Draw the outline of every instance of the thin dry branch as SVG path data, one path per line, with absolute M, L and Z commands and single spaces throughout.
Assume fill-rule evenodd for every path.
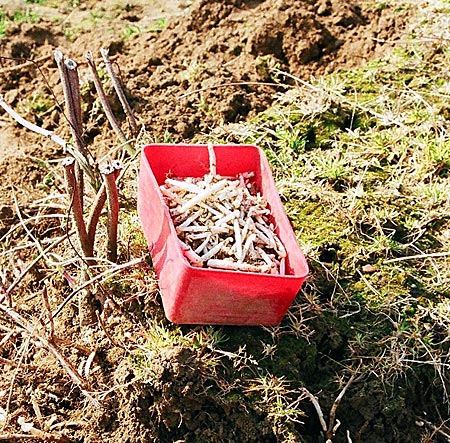
M 107 71 L 110 76 L 113 86 L 122 105 L 123 109 L 129 120 L 133 136 L 135 136 L 139 133 L 137 123 L 123 89 L 121 83 L 118 78 L 113 69 L 112 64 L 109 57 L 109 53 L 108 49 L 102 48 L 100 51 L 104 61 L 105 65 Z
M 432 429 L 434 433 L 437 433 L 441 435 L 447 439 L 447 441 L 450 441 L 450 428 L 444 426 L 444 422 L 441 426 L 437 426 L 430 422 L 422 418 L 420 418 L 421 423 L 422 422 Z
M 9 411 L 11 403 L 13 396 L 13 390 L 15 381 L 21 367 L 27 351 L 31 336 L 26 336 L 21 346 L 22 350 L 17 361 L 17 365 L 13 373 L 10 383 L 8 395 L 6 403 L 6 421 L 3 423 L 1 431 L 8 424 L 9 418 Z
M 315 409 L 321 425 L 322 429 L 324 433 L 327 433 L 327 425 L 320 405 L 318 399 L 307 389 L 302 387 L 301 391 L 311 402 L 313 405 Z
M 56 143 L 62 147 L 66 150 L 70 149 L 69 148 L 69 144 L 60 137 L 51 131 L 42 128 L 28 121 L 21 116 L 6 103 L 2 94 L 0 94 L 0 106 L 17 122 L 26 128 L 45 137 L 49 138 Z
M 96 314 L 98 322 L 101 328 L 105 334 L 108 339 L 109 339 L 113 346 L 123 348 L 121 349 L 126 349 L 123 345 L 118 343 L 108 331 L 105 324 L 104 320 L 103 313 L 101 314 L 97 311 L 96 310 Z
M 104 110 L 106 116 L 112 127 L 116 133 L 119 138 L 120 142 L 125 144 L 129 146 L 128 141 L 112 111 L 112 110 L 105 93 L 101 82 L 98 73 L 93 57 L 92 52 L 88 51 L 86 55 L 86 59 L 93 75 L 94 85 Z
M 210 90 L 219 89 L 227 87 L 251 86 L 267 86 L 279 88 L 289 88 L 290 86 L 279 83 L 261 82 L 230 82 L 226 83 L 223 83 L 202 88 L 186 92 L 178 97 L 179 100 L 193 94 L 198 93 L 204 92 Z
M 425 254 L 420 254 L 402 257 L 398 257 L 396 258 L 383 261 L 383 264 L 387 264 L 410 260 L 421 259 L 434 258 L 438 258 L 450 256 L 450 251 L 445 251 L 447 252 L 440 252 Z
M 355 380 L 358 372 L 359 367 L 354 371 L 353 371 L 351 376 L 338 395 L 334 401 L 330 411 L 328 426 L 325 420 L 320 404 L 316 396 L 314 396 L 307 388 L 302 388 L 301 391 L 311 402 L 315 409 L 321 425 L 323 431 L 326 439 L 326 443 L 332 443 L 332 439 L 333 439 L 337 430 L 340 426 L 341 422 L 336 418 L 336 413 L 339 405 L 346 392 L 350 386 Z M 347 430 L 347 437 L 348 441 L 351 441 L 350 435 Z
M 333 403 L 332 407 L 330 411 L 328 428 L 326 434 L 327 438 L 330 440 L 333 438 L 337 429 L 335 423 L 337 423 L 336 416 L 337 409 L 340 403 L 346 392 L 350 386 L 354 381 L 358 372 L 359 366 L 353 373 L 336 398 Z
M 88 393 L 89 387 L 86 381 L 81 378 L 73 366 L 71 362 L 64 357 L 56 345 L 46 338 L 38 333 L 35 328 L 34 325 L 24 318 L 15 310 L 0 303 L 0 310 L 27 333 L 33 339 L 53 355 L 70 377 L 75 384 L 79 387 L 81 391 L 92 404 L 97 407 L 100 407 L 99 403 Z
M 50 326 L 50 337 L 53 338 L 55 334 L 55 327 L 52 315 L 50 303 L 48 297 L 47 288 L 45 284 L 44 285 L 42 291 L 42 297 L 44 304 L 44 305 Z
M 50 139 L 64 149 L 64 150 L 75 158 L 89 178 L 92 184 L 95 182 L 95 177 L 86 157 L 83 155 L 69 143 L 64 140 L 53 132 L 40 127 L 30 122 L 24 118 L 13 109 L 5 102 L 2 94 L 0 94 L 0 106 L 18 123 L 29 130 Z
M 66 298 L 58 307 L 53 314 L 53 318 L 55 318 L 73 298 L 77 294 L 92 284 L 98 281 L 102 281 L 103 279 L 110 278 L 125 269 L 129 267 L 134 266 L 143 262 L 144 260 L 143 258 L 139 258 L 124 264 L 115 266 L 113 269 L 109 269 L 85 282 L 77 288 L 70 294 Z
M 60 237 L 40 252 L 38 256 L 30 262 L 12 284 L 7 288 L 6 293 L 10 294 L 34 266 L 43 258 L 45 258 L 45 255 L 55 247 L 67 238 L 66 234 L 65 236 Z M 3 301 L 2 296 L 0 296 L 0 304 Z M 72 232 L 67 235 L 72 235 Z
M 340 102 L 351 106 L 362 111 L 370 114 L 377 118 L 381 121 L 393 125 L 395 125 L 406 130 L 406 126 L 400 121 L 393 119 L 387 119 L 387 116 L 379 113 L 355 101 L 350 100 L 342 94 L 331 88 L 322 87 L 318 87 L 296 76 L 284 71 L 274 68 L 273 70 L 276 74 L 288 77 L 300 84 L 315 92 L 324 93 L 328 96 Z
M 0 75 L 8 73 L 17 72 L 22 72 L 28 68 L 38 66 L 39 64 L 48 60 L 52 57 L 50 54 L 47 54 L 43 56 L 34 60 L 26 60 L 25 62 L 12 66 L 5 67 L 0 69 Z M 2 57 L 0 58 L 4 58 L 6 57 Z
M 31 434 L 10 433 L 0 434 L 0 441 L 11 442 L 15 440 L 43 440 L 47 442 L 69 442 L 69 439 L 67 437 L 40 431 L 42 432 L 35 435 Z

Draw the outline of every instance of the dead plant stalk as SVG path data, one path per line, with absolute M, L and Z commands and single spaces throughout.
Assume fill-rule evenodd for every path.
M 115 263 L 117 259 L 117 233 L 119 210 L 118 193 L 116 183 L 116 169 L 110 164 L 101 166 L 100 171 L 104 178 L 106 193 L 108 204 L 108 240 L 107 259 Z
M 8 433 L 4 434 L 0 434 L 0 441 L 10 442 L 14 440 L 43 440 L 47 442 L 66 442 L 70 441 L 65 437 L 47 433 L 40 431 L 38 433 L 32 434 Z
M 28 121 L 21 116 L 15 111 L 5 102 L 2 94 L 0 94 L 0 106 L 17 122 L 28 129 L 45 137 L 49 138 L 56 143 L 61 146 L 65 150 L 69 150 L 69 144 L 60 137 L 51 131 L 42 128 Z
M 7 288 L 6 293 L 10 294 L 28 273 L 48 252 L 59 244 L 63 241 L 69 236 L 69 237 L 73 234 L 68 232 L 68 234 L 60 237 L 53 242 L 39 253 L 39 254 L 33 261 L 29 263 L 12 284 Z M 0 304 L 5 297 L 5 295 L 0 296 Z
M 89 401 L 96 407 L 100 407 L 99 403 L 89 394 L 88 390 L 89 388 L 84 380 L 79 375 L 76 370 L 68 360 L 64 357 L 55 344 L 37 332 L 35 326 L 28 321 L 12 308 L 10 308 L 0 303 L 0 310 L 32 338 L 33 338 L 35 342 L 48 350 L 57 360 L 72 380 L 80 389 Z
M 53 318 L 56 318 L 64 308 L 73 298 L 77 294 L 92 284 L 98 281 L 103 281 L 112 277 L 126 268 L 140 264 L 143 260 L 143 258 L 139 258 L 124 264 L 120 265 L 116 265 L 113 269 L 109 269 L 97 275 L 89 280 L 84 282 L 78 288 L 74 289 L 72 293 L 68 295 L 64 301 L 60 305 L 52 315 Z
M 86 157 L 86 148 L 82 139 L 83 128 L 82 127 L 81 101 L 80 94 L 79 80 L 76 62 L 71 59 L 66 59 L 60 50 L 54 50 L 54 57 L 59 70 L 69 122 L 72 135 L 76 148 L 85 159 Z M 83 170 L 78 163 L 76 172 L 77 176 L 77 185 L 79 189 L 80 200 L 83 208 L 84 184 Z
M 318 416 L 320 423 L 326 439 L 326 443 L 332 443 L 335 435 L 341 423 L 336 417 L 337 410 L 340 403 L 346 392 L 350 386 L 355 380 L 359 367 L 353 373 L 334 401 L 330 411 L 328 426 L 325 420 L 320 404 L 316 396 L 314 396 L 307 388 L 302 388 L 302 393 L 310 400 L 314 407 Z M 350 443 L 351 439 L 349 431 L 347 429 L 347 441 Z
M 112 83 L 123 109 L 129 120 L 133 136 L 135 136 L 139 133 L 137 123 L 127 99 L 121 84 L 118 78 L 113 69 L 112 64 L 109 57 L 109 53 L 108 49 L 102 48 L 100 51 L 104 61 L 106 69 L 111 79 Z
M 104 180 L 96 196 L 88 219 L 87 226 L 88 239 L 94 246 L 96 228 L 103 208 L 106 202 L 107 198 L 107 193 L 105 180 Z M 122 169 L 122 165 L 120 161 L 113 161 L 111 164 L 115 171 L 115 180 L 118 181 Z
M 84 156 L 86 156 L 86 149 L 82 139 L 82 131 L 83 133 L 82 123 L 81 102 L 79 84 L 79 80 L 76 62 L 71 59 L 66 59 L 61 51 L 57 50 L 53 53 L 59 70 L 66 106 L 70 127 L 75 144 L 80 153 Z
M 104 90 L 94 61 L 93 56 L 90 50 L 86 55 L 86 59 L 93 75 L 94 85 L 104 110 L 106 116 L 109 122 L 116 133 L 121 143 L 129 145 L 128 141 L 112 111 L 111 107 L 109 103 Z

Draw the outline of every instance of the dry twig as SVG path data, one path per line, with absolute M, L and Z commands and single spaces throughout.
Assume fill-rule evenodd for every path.
M 25 268 L 9 287 L 7 288 L 6 293 L 10 295 L 15 288 L 23 279 L 34 266 L 43 258 L 45 258 L 46 254 L 63 241 L 68 237 L 65 235 L 60 237 L 53 242 L 40 252 Z M 0 296 L 0 304 L 2 301 L 2 296 Z M 69 237 L 73 233 L 68 233 Z
M 88 287 L 92 284 L 98 281 L 101 281 L 105 279 L 110 278 L 125 269 L 132 266 L 142 263 L 143 258 L 139 258 L 124 264 L 115 266 L 113 269 L 109 269 L 97 275 L 89 280 L 85 282 L 77 288 L 70 294 L 66 298 L 55 311 L 53 314 L 53 318 L 55 318 L 73 298 L 76 295 L 81 291 Z
M 109 332 L 106 327 L 104 319 L 104 310 L 101 314 L 97 311 L 96 310 L 96 315 L 100 326 L 106 336 L 110 341 L 113 346 L 122 348 L 123 349 L 127 349 L 123 345 L 118 343 Z
M 47 288 L 45 284 L 44 285 L 41 293 L 43 299 L 44 305 L 50 326 L 50 337 L 52 338 L 54 337 L 55 329 L 54 320 L 53 320 L 51 308 L 48 297 Z
M 346 392 L 350 386 L 354 381 L 358 372 L 359 366 L 358 369 L 354 371 L 349 379 L 334 401 L 332 407 L 330 411 L 328 428 L 326 434 L 327 439 L 331 442 L 331 441 L 335 434 L 337 429 L 340 424 L 336 418 L 336 413 L 339 405 Z
M 2 94 L 0 94 L 0 106 L 17 122 L 28 129 L 45 137 L 49 138 L 56 143 L 62 147 L 66 150 L 70 149 L 69 148 L 69 144 L 62 139 L 51 131 L 42 128 L 28 121 L 21 116 L 15 111 L 5 102 Z
M 91 69 L 92 75 L 93 73 L 94 85 L 104 110 L 106 116 L 112 127 L 118 136 L 121 143 L 124 143 L 125 145 L 129 145 L 128 141 L 112 111 L 112 110 L 105 93 L 94 61 L 92 52 L 90 50 L 86 55 L 86 59 Z
M 385 260 L 382 264 L 387 264 L 410 260 L 420 259 L 435 258 L 445 257 L 450 256 L 450 251 L 445 251 L 447 252 L 441 252 L 425 254 L 420 254 L 402 257 L 398 257 L 393 259 Z
M 419 418 L 420 422 L 422 422 L 422 425 L 425 424 L 433 430 L 433 433 L 437 433 L 441 435 L 449 441 L 450 441 L 450 427 L 449 429 L 446 425 L 445 427 L 445 421 L 441 426 L 437 426 L 430 422 L 422 418 Z
M 18 123 L 31 131 L 50 139 L 60 146 L 77 160 L 83 170 L 89 177 L 89 178 L 93 184 L 95 181 L 95 177 L 87 159 L 87 158 L 71 145 L 53 132 L 42 128 L 28 121 L 21 116 L 5 102 L 2 94 L 0 94 L 0 106 Z
M 339 405 L 346 392 L 350 386 L 355 380 L 359 367 L 354 371 L 353 371 L 351 376 L 334 401 L 330 411 L 328 426 L 325 420 L 320 404 L 316 396 L 314 396 L 307 388 L 302 388 L 301 391 L 311 402 L 315 409 L 326 439 L 326 443 L 332 443 L 334 437 L 341 423 L 336 417 L 336 413 Z M 347 429 L 347 440 L 351 442 L 350 434 Z
M 129 119 L 133 137 L 134 137 L 139 133 L 137 123 L 130 106 L 128 101 L 126 97 L 121 84 L 118 78 L 113 69 L 112 64 L 109 57 L 109 53 L 108 49 L 102 48 L 100 51 L 102 55 L 105 65 L 107 71 L 110 76 L 113 86 L 122 105 L 124 111 L 128 118 Z
M 22 328 L 29 336 L 34 339 L 36 343 L 47 349 L 57 360 L 75 384 L 79 387 L 81 391 L 92 404 L 97 407 L 100 407 L 99 403 L 88 392 L 89 388 L 85 381 L 79 375 L 70 361 L 65 358 L 55 344 L 37 332 L 33 324 L 24 318 L 16 311 L 12 308 L 0 304 L 0 310 L 16 324 Z
M 47 442 L 60 442 L 62 443 L 69 442 L 69 439 L 66 437 L 41 431 L 33 435 L 33 434 L 10 433 L 0 434 L 0 441 L 11 442 L 15 440 L 43 440 Z
M 39 66 L 39 64 L 48 60 L 52 57 L 50 54 L 47 54 L 43 56 L 34 60 L 27 60 L 22 63 L 12 66 L 5 67 L 0 69 L 0 75 L 8 73 L 17 72 L 22 72 L 31 67 L 35 67 Z M 0 58 L 4 58 L 6 57 L 2 57 Z

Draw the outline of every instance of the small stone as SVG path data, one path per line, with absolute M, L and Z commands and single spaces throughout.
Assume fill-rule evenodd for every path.
M 331 6 L 329 2 L 328 1 L 324 1 L 320 3 L 319 4 L 316 11 L 317 15 L 322 16 L 330 15 L 331 12 L 330 7 Z
M 369 274 L 373 273 L 378 272 L 378 269 L 373 266 L 369 264 L 365 264 L 367 265 L 362 266 L 362 272 L 365 273 Z

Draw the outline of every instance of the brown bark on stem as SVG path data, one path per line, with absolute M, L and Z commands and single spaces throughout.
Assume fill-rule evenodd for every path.
M 116 171 L 112 165 L 106 164 L 101 167 L 100 171 L 104 178 L 106 193 L 108 204 L 108 240 L 107 257 L 109 261 L 116 262 L 117 260 L 117 240 L 118 220 L 119 210 L 118 193 L 116 183 Z
M 77 233 L 82 251 L 83 251 L 83 258 L 88 259 L 87 263 L 92 262 L 93 252 L 93 246 L 89 241 L 83 215 L 80 197 L 75 174 L 75 160 L 72 158 L 68 158 L 64 160 L 63 165 L 65 169 L 65 176 L 73 214 Z
M 88 238 L 92 245 L 96 244 L 95 243 L 95 234 L 97 225 L 103 208 L 105 204 L 107 198 L 105 182 L 104 184 L 103 182 L 100 188 L 93 203 L 92 208 L 87 224 L 87 230 Z M 120 174 L 121 168 L 122 170 L 122 165 L 120 161 L 112 161 L 112 167 L 114 168 L 115 180 L 117 180 Z
M 119 80 L 114 71 L 109 56 L 109 50 L 104 48 L 100 50 L 104 61 L 106 69 L 111 79 L 114 88 L 122 105 L 123 109 L 129 120 L 133 136 L 137 136 L 138 132 L 138 128 L 136 120 L 134 116 L 130 105 L 126 97 L 120 81 Z
M 108 101 L 98 74 L 98 73 L 93 57 L 92 52 L 89 51 L 86 55 L 86 59 L 91 69 L 93 75 L 94 85 L 104 110 L 106 116 L 112 127 L 118 136 L 121 143 L 125 144 L 129 146 L 128 141 L 119 124 L 113 113 Z
M 54 57 L 59 71 L 63 90 L 70 128 L 75 145 L 82 157 L 86 158 L 87 154 L 85 145 L 82 139 L 82 134 L 83 130 L 82 125 L 81 106 L 81 102 L 79 86 L 79 80 L 76 62 L 70 59 L 66 59 L 60 50 L 54 50 Z M 83 207 L 84 191 L 84 181 L 83 170 L 78 162 L 76 168 L 77 184 L 80 197 L 81 206 Z

